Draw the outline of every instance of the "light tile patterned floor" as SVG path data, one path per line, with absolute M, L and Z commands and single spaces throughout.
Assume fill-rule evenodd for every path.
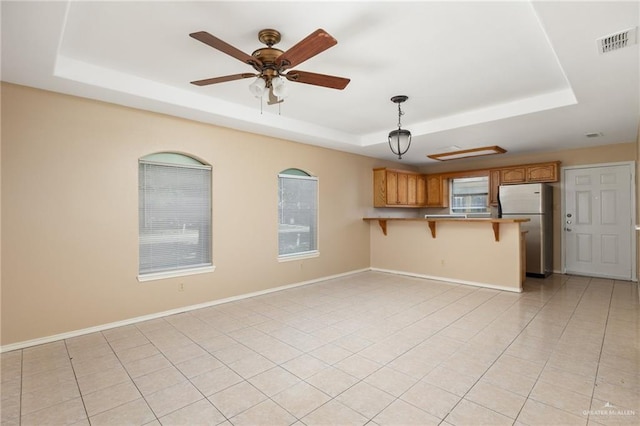
M 518 294 L 380 273 L 368 272 L 34 347 L 2 354 L 2 425 L 201 425 L 477 425 L 597 425 L 640 424 L 640 371 L 638 286 L 634 283 L 556 275 L 544 280 L 528 279 L 523 294 Z

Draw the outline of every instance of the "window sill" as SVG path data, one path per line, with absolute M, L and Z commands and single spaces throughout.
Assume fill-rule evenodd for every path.
M 307 252 L 299 254 L 294 254 L 278 256 L 277 260 L 279 261 L 277 262 L 285 262 L 305 259 L 319 257 L 319 251 L 310 251 L 312 252 Z
M 157 273 L 151 273 L 137 276 L 138 282 L 144 282 L 186 276 L 214 272 L 216 267 L 212 265 L 204 267 L 174 271 L 161 272 Z

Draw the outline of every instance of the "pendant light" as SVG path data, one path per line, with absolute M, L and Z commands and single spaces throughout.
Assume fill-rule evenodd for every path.
M 401 116 L 404 114 L 401 109 L 401 104 L 407 100 L 409 96 L 398 95 L 391 98 L 390 100 L 398 105 L 398 129 L 390 132 L 388 136 L 388 141 L 391 151 L 396 155 L 398 155 L 398 159 L 402 159 L 402 157 L 409 149 L 411 142 L 411 131 L 401 128 Z

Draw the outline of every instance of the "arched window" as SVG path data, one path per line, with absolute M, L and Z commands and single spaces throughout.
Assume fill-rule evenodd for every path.
M 211 167 L 191 157 L 175 153 L 162 152 L 149 155 L 139 159 L 139 280 L 142 281 L 203 272 L 213 271 L 211 251 Z
M 299 169 L 286 169 L 278 174 L 279 186 L 278 218 L 279 222 L 278 233 L 279 258 L 284 259 L 293 257 L 314 255 L 318 255 L 317 228 L 318 182 L 317 178 Z

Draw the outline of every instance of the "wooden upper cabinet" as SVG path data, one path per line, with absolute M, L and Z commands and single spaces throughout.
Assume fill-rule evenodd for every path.
M 527 181 L 530 182 L 554 182 L 558 181 L 558 163 L 546 163 L 542 164 L 530 165 L 526 167 Z
M 398 204 L 398 189 L 397 191 L 398 183 L 398 173 L 390 171 L 386 173 L 386 199 L 385 204 Z
M 469 171 L 449 172 L 441 174 L 425 175 L 413 172 L 382 168 L 374 168 L 374 207 L 433 207 L 444 208 L 449 206 L 449 178 L 489 175 L 489 205 L 497 206 L 500 185 L 549 182 L 557 182 L 559 178 L 559 161 L 553 162 L 519 165 L 487 170 L 485 169 Z
M 558 175 L 558 170 L 559 162 L 551 162 L 547 163 L 530 164 L 519 166 L 500 169 L 500 176 L 501 184 L 515 184 L 522 183 L 545 182 L 556 182 L 559 180 Z
M 490 206 L 498 206 L 499 187 L 501 184 L 501 170 L 497 169 L 489 170 L 489 202 Z
M 426 203 L 426 193 L 424 177 L 421 174 L 405 171 L 380 168 L 374 170 L 374 207 L 424 207 Z
M 448 207 L 449 202 L 448 179 L 441 175 L 426 175 L 427 207 Z
M 417 175 L 406 175 L 407 179 L 407 205 L 417 205 Z
M 526 169 L 523 165 L 522 167 L 505 168 L 500 171 L 500 180 L 502 184 L 508 184 L 525 183 L 527 174 L 526 173 Z
M 408 178 L 407 174 L 403 173 L 397 173 L 397 204 L 404 205 L 408 205 Z
M 426 178 L 425 175 L 418 175 L 416 183 L 417 186 L 416 191 L 416 204 L 419 206 L 426 206 L 427 204 Z

